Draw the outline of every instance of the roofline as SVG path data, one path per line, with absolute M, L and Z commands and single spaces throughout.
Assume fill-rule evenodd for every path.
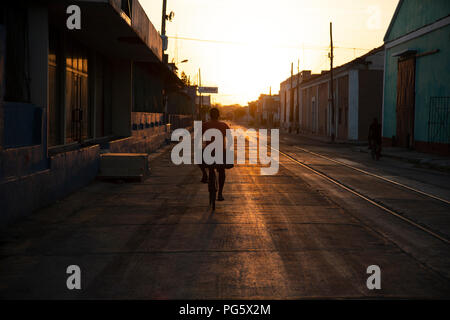
M 365 54 L 350 61 L 342 65 L 333 68 L 333 71 L 337 74 L 344 71 L 348 69 L 352 66 L 356 64 L 361 60 L 363 60 L 369 56 L 373 55 L 384 50 L 385 47 L 384 44 L 380 46 L 371 50 Z M 302 86 L 305 83 L 309 83 L 325 75 L 329 76 L 330 70 L 326 70 L 319 74 L 311 74 L 311 77 L 307 79 L 302 81 L 303 82 L 298 85 Z
M 371 50 L 361 56 L 358 57 L 342 65 L 333 68 L 333 70 L 335 70 L 338 72 L 347 67 L 349 67 L 353 64 L 356 64 L 359 60 L 364 59 L 369 56 L 377 53 L 384 50 L 385 45 L 383 43 L 382 45 Z M 321 76 L 330 72 L 327 69 L 326 71 L 322 71 L 322 73 L 318 74 L 311 73 L 311 77 L 307 79 L 302 81 L 302 83 L 304 82 L 308 82 L 313 79 Z M 280 86 L 289 81 L 290 81 L 291 77 L 288 77 L 288 78 L 280 83 Z M 302 73 L 304 71 L 311 71 L 309 70 L 304 70 L 292 76 L 294 78 L 298 75 Z
M 391 19 L 390 23 L 383 39 L 384 42 L 386 42 L 386 40 L 393 26 L 394 22 L 395 21 L 400 10 L 401 5 L 403 4 L 404 0 L 399 0 L 399 4 L 398 2 L 396 9 L 392 18 Z
M 290 76 L 281 82 L 280 85 L 285 83 L 286 82 L 290 81 L 291 78 L 294 78 L 299 76 L 304 72 L 308 71 L 311 72 L 311 76 L 314 75 L 314 74 L 311 69 L 307 69 L 309 70 L 303 70 L 293 74 L 294 75 Z

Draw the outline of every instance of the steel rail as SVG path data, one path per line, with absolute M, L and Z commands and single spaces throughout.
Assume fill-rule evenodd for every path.
M 277 149 L 270 147 L 275 150 L 292 161 L 309 170 L 349 192 L 366 201 L 384 211 L 404 221 L 417 228 L 438 239 L 442 241 L 447 244 L 450 244 L 450 240 L 443 237 L 429 229 L 405 217 L 391 209 L 371 199 L 359 192 L 354 190 L 335 179 L 331 177 L 296 159 L 290 155 Z
M 449 205 L 450 205 L 450 201 L 433 195 L 414 188 L 408 186 L 390 179 L 384 177 L 367 171 L 362 169 L 360 169 L 345 163 L 325 156 L 311 151 L 297 146 L 294 147 L 304 152 L 309 153 L 314 155 L 325 159 L 339 164 L 347 167 L 354 170 L 377 178 L 390 183 L 420 194 L 431 198 L 445 203 Z

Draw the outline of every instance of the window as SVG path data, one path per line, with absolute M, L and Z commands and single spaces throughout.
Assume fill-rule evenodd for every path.
M 29 55 L 28 36 L 28 32 L 27 9 L 14 5 L 1 6 L 0 15 L 1 23 L 5 25 L 6 29 L 6 46 L 5 69 L 5 87 L 4 100 L 12 102 L 30 102 L 30 91 L 29 80 L 30 82 L 28 55 Z
M 134 90 L 133 109 L 134 112 L 163 112 L 162 92 L 163 88 L 159 75 L 156 71 L 152 69 L 150 64 L 142 62 L 135 62 L 133 65 L 133 92 Z
M 112 113 L 111 109 L 112 101 L 112 67 L 107 58 L 98 54 L 96 60 L 96 74 L 95 89 L 96 93 L 95 96 L 96 130 L 96 137 L 103 137 L 112 134 Z
M 60 97 L 60 66 L 60 54 L 58 37 L 58 33 L 53 30 L 49 30 L 49 42 L 48 65 L 49 88 L 48 105 L 49 108 L 48 113 L 48 142 L 49 146 L 55 146 L 63 143 L 63 115 Z
M 29 40 L 29 36 L 28 11 L 26 6 L 22 6 L 23 1 L 10 2 L 0 4 L 0 24 L 5 35 L 2 45 L 4 52 L 2 52 L 3 68 L 1 77 L 3 91 L 2 96 L 3 103 L 2 146 L 5 148 L 13 148 L 26 146 L 37 145 L 42 142 L 42 119 L 43 113 L 41 108 L 30 103 L 31 98 L 30 89 L 30 74 L 29 59 L 30 55 Z
M 65 96 L 66 130 L 66 143 L 79 142 L 92 137 L 92 130 L 91 115 L 89 107 L 88 86 L 88 65 L 87 50 L 76 42 L 72 41 L 68 41 L 66 55 L 66 84 Z

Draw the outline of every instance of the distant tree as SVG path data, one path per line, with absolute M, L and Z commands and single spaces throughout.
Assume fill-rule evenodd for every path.
M 233 120 L 233 113 L 231 112 L 227 112 L 223 118 L 224 119 L 229 120 Z
M 184 71 L 181 74 L 181 81 L 187 86 L 191 85 L 190 84 L 190 80 L 187 76 Z
M 244 108 L 240 107 L 234 110 L 234 117 L 235 119 L 239 119 L 245 116 L 246 114 L 246 110 Z

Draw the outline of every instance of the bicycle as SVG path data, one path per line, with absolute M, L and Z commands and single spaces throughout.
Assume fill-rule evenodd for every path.
M 377 160 L 378 161 L 380 157 L 381 145 L 377 143 L 374 141 L 370 141 L 369 143 L 369 147 L 371 150 L 371 155 L 373 160 Z
M 208 180 L 209 201 L 210 207 L 211 207 L 213 212 L 215 211 L 216 196 L 217 194 L 218 188 L 218 184 L 215 165 L 211 165 L 207 168 L 209 169 Z

